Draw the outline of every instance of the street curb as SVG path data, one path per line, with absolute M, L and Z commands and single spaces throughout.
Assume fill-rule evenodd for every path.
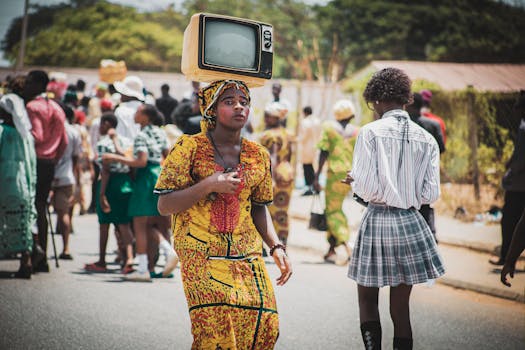
M 520 293 L 513 291 L 507 291 L 503 290 L 493 287 L 489 287 L 474 283 L 467 282 L 452 278 L 446 277 L 441 277 L 436 280 L 436 282 L 450 287 L 467 290 L 496 297 L 520 302 L 525 304 L 525 293 Z M 317 253 L 322 255 L 323 251 L 315 248 L 304 245 L 300 245 L 291 243 L 289 247 L 307 252 Z
M 467 290 L 500 298 L 525 303 L 525 291 L 521 293 L 509 290 L 505 290 L 501 288 L 491 287 L 475 283 L 467 282 L 457 279 L 446 277 L 440 277 L 436 282 L 450 287 Z M 440 240 L 438 244 L 448 247 L 467 249 L 471 251 L 487 254 L 493 253 L 493 249 L 487 249 L 488 245 L 483 246 L 483 244 L 479 245 L 458 241 L 454 242 Z M 289 241 L 288 244 L 292 248 L 322 256 L 325 252 L 320 248 L 302 243 Z M 297 220 L 306 221 L 309 219 L 303 215 L 292 214 L 291 217 Z M 525 260 L 522 255 L 520 258 L 520 262 Z
M 439 245 L 443 245 L 471 250 L 476 252 L 490 254 L 494 254 L 497 247 L 493 246 L 495 245 L 478 242 L 474 243 L 460 240 L 444 240 L 443 238 L 439 238 L 439 233 L 438 235 L 439 241 Z M 290 218 L 303 221 L 308 221 L 309 217 L 301 214 L 295 213 L 290 213 Z M 518 262 L 521 262 L 525 264 L 525 250 L 518 259 Z
M 497 297 L 525 303 L 525 294 L 512 291 L 507 291 L 496 288 L 481 285 L 458 280 L 456 279 L 445 277 L 441 277 L 435 282 L 445 285 L 456 288 L 468 290 Z

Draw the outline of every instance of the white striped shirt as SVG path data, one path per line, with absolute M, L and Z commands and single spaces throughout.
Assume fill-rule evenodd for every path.
M 410 120 L 408 113 L 402 110 L 392 110 L 385 113 L 382 118 L 366 125 L 361 129 L 355 146 L 353 158 L 353 167 L 350 174 L 354 180 L 352 184 L 353 192 L 368 202 L 381 203 L 394 207 L 406 209 L 412 207 L 419 209 L 422 204 L 430 204 L 438 199 L 440 191 L 439 154 L 438 146 L 432 135 Z

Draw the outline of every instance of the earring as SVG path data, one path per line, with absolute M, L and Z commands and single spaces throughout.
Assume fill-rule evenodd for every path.
M 379 100 L 378 102 L 376 99 L 375 104 L 379 104 Z

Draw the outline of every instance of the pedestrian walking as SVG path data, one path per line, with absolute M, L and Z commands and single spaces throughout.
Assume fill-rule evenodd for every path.
M 444 120 L 439 116 L 433 113 L 432 114 L 431 106 L 433 95 L 431 91 L 426 89 L 419 92 L 421 96 L 423 101 L 422 100 L 421 114 L 426 117 L 437 122 L 440 126 L 443 138 L 444 145 L 446 143 L 446 126 Z
M 302 109 L 304 117 L 301 121 L 299 127 L 298 140 L 301 160 L 306 188 L 302 195 L 306 196 L 314 194 L 313 184 L 315 176 L 313 164 L 316 156 L 317 150 L 316 146 L 320 138 L 321 130 L 321 122 L 313 113 L 311 106 L 307 106 Z
M 406 106 L 406 110 L 412 120 L 432 135 L 438 144 L 440 155 L 445 151 L 445 146 L 444 139 L 440 125 L 437 121 L 434 120 L 421 115 L 422 103 L 422 96 L 418 93 L 413 93 L 413 101 L 410 105 Z M 435 209 L 429 205 L 431 204 L 422 204 L 419 210 L 420 214 L 422 215 L 429 226 L 435 238 L 436 242 L 438 242 L 436 234 L 435 221 Z
M 514 105 L 512 114 L 518 124 L 518 128 L 514 145 L 514 150 L 512 155 L 507 164 L 507 170 L 503 178 L 502 183 L 505 192 L 501 223 L 502 241 L 500 255 L 491 257 L 489 263 L 500 266 L 505 264 L 505 258 L 508 252 L 515 228 L 525 207 L 525 90 L 522 90 L 518 99 Z
M 270 253 L 282 273 L 277 279 L 278 286 L 285 284 L 293 271 L 283 246 L 271 226 L 267 224 L 267 205 L 273 201 L 272 180 L 268 151 L 257 143 L 241 138 L 241 131 L 248 118 L 250 99 L 249 88 L 241 81 L 223 80 L 212 83 L 199 91 L 201 111 L 204 118 L 200 134 L 181 136 L 167 158 L 155 189 L 160 194 L 158 206 L 161 214 L 172 214 L 174 221 L 174 243 L 181 260 L 181 274 L 190 315 L 193 338 L 192 349 L 273 349 L 279 333 L 278 317 L 274 292 L 261 254 L 263 240 L 270 248 Z
M 346 250 L 348 259 L 351 253 L 348 243 L 350 232 L 347 218 L 342 209 L 343 202 L 351 187 L 341 182 L 352 163 L 352 157 L 355 141 L 360 129 L 349 122 L 354 118 L 354 108 L 352 102 L 348 100 L 338 100 L 332 109 L 336 120 L 328 120 L 322 124 L 321 138 L 317 146 L 320 150 L 318 164 L 313 185 L 316 192 L 323 190 L 318 182 L 325 163 L 327 163 L 325 194 L 325 209 L 327 225 L 327 237 L 329 248 L 323 259 L 329 263 L 335 263 L 337 259 L 335 248 L 342 245 Z
M 160 215 L 157 209 L 157 201 L 158 195 L 152 193 L 160 172 L 160 165 L 162 158 L 166 156 L 168 152 L 166 136 L 161 129 L 153 124 L 158 118 L 158 111 L 155 106 L 146 104 L 139 107 L 135 115 L 135 121 L 142 128 L 133 141 L 133 157 L 124 156 L 112 153 L 107 153 L 102 156 L 103 163 L 108 164 L 118 162 L 136 169 L 133 190 L 128 206 L 128 215 L 133 217 L 133 229 L 135 234 L 136 254 L 138 266 L 136 271 L 126 275 L 125 279 L 131 281 L 151 281 L 151 276 L 156 276 L 152 262 L 154 257 L 151 255 L 148 263 L 148 246 L 157 244 L 167 260 L 162 276 L 167 278 L 179 262 L 174 250 L 161 231 L 168 229 L 163 225 L 156 225 L 152 222 Z
M 65 260 L 72 260 L 73 258 L 70 252 L 69 245 L 69 241 L 72 225 L 72 210 L 74 203 L 74 199 L 75 187 L 80 186 L 79 171 L 79 158 L 83 151 L 81 136 L 77 129 L 72 125 L 75 117 L 73 109 L 69 106 L 61 105 L 66 116 L 66 122 L 65 126 L 68 139 L 68 143 L 62 156 L 55 166 L 54 175 L 52 186 L 53 193 L 52 200 L 53 207 L 57 215 L 57 225 L 56 229 L 57 233 L 61 235 L 63 240 L 63 250 L 59 258 Z
M 117 239 L 122 260 L 122 273 L 126 274 L 133 272 L 133 252 L 132 247 L 133 237 L 130 226 L 132 219 L 128 214 L 128 207 L 131 194 L 133 190 L 129 166 L 116 162 L 102 164 L 102 159 L 105 154 L 124 154 L 122 137 L 118 136 L 115 129 L 119 121 L 113 113 L 104 113 L 100 120 L 99 132 L 100 138 L 96 146 L 99 166 L 105 179 L 103 186 L 101 180 L 97 180 L 95 196 L 96 209 L 99 225 L 99 261 L 85 265 L 84 270 L 91 272 L 106 272 L 106 253 L 110 224 L 115 224 Z
M 161 87 L 161 97 L 157 99 L 155 103 L 157 107 L 164 116 L 165 124 L 173 124 L 172 115 L 173 111 L 177 108 L 178 102 L 175 98 L 171 96 L 169 92 L 170 88 L 168 84 L 163 84 Z
M 265 107 L 264 121 L 267 129 L 261 134 L 260 143 L 269 150 L 272 169 L 273 187 L 273 194 L 274 202 L 269 208 L 273 223 L 280 241 L 286 245 L 289 233 L 289 227 L 288 212 L 291 196 L 294 186 L 294 171 L 291 162 L 292 154 L 293 136 L 282 125 L 282 120 L 286 118 L 287 112 L 286 107 L 278 102 L 274 102 Z
M 116 91 L 121 95 L 120 100 L 120 104 L 115 109 L 114 113 L 118 120 L 118 125 L 116 130 L 119 135 L 123 136 L 127 139 L 132 140 L 136 137 L 140 130 L 139 126 L 135 121 L 135 114 L 138 108 L 142 105 L 145 98 L 143 90 L 144 86 L 142 80 L 136 76 L 128 76 L 122 81 L 117 81 L 113 84 Z
M 514 278 L 514 274 L 516 266 L 516 262 L 521 254 L 525 249 L 525 209 L 524 209 L 518 222 L 516 225 L 513 235 L 512 240 L 507 253 L 504 264 L 501 271 L 500 278 L 501 282 L 506 286 L 511 287 L 511 283 L 507 279 L 507 275 L 510 275 L 511 278 Z
M 36 220 L 35 196 L 36 192 L 36 157 L 31 130 L 31 124 L 27 114 L 24 102 L 20 95 L 13 93 L 7 93 L 0 98 L 0 169 L 0 183 L 2 187 L 0 194 L 0 258 L 16 253 L 21 253 L 19 269 L 14 277 L 30 279 L 33 271 L 31 256 L 33 241 L 31 229 Z M 17 81 L 24 82 L 23 77 L 18 77 L 11 81 L 10 85 Z
M 437 278 L 444 273 L 443 263 L 438 253 L 436 243 L 428 226 L 417 210 L 424 204 L 429 204 L 437 200 L 440 191 L 439 182 L 439 150 L 434 138 L 411 120 L 403 107 L 411 102 L 411 81 L 403 71 L 395 68 L 385 68 L 375 73 L 367 84 L 363 96 L 367 104 L 372 104 L 377 120 L 362 127 L 356 143 L 352 168 L 345 179 L 345 183 L 351 183 L 355 193 L 369 204 L 364 214 L 350 262 L 348 276 L 357 282 L 361 332 L 366 349 L 381 349 L 381 326 L 378 305 L 379 287 L 390 286 L 390 314 L 394 324 L 393 349 L 412 349 L 413 342 L 409 311 L 410 296 L 413 285 Z
M 39 264 L 32 264 L 35 272 L 49 272 L 49 266 L 47 262 L 47 254 L 48 222 L 46 212 L 56 164 L 65 151 L 68 141 L 65 126 L 65 115 L 61 107 L 53 100 L 47 97 L 45 93 L 49 78 L 46 72 L 39 70 L 33 70 L 28 73 L 24 89 L 24 98 L 27 102 L 26 109 L 32 125 L 31 133 L 34 139 L 37 162 L 37 181 L 35 202 L 37 213 L 38 236 L 33 236 L 35 244 L 32 257 L 34 261 L 40 260 Z M 38 258 L 43 249 L 44 259 Z

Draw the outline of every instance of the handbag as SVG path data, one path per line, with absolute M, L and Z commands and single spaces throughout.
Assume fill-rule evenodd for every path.
M 326 213 L 320 198 L 319 194 L 315 194 L 312 198 L 312 200 L 309 224 L 309 228 L 321 231 L 327 231 L 327 224 Z

